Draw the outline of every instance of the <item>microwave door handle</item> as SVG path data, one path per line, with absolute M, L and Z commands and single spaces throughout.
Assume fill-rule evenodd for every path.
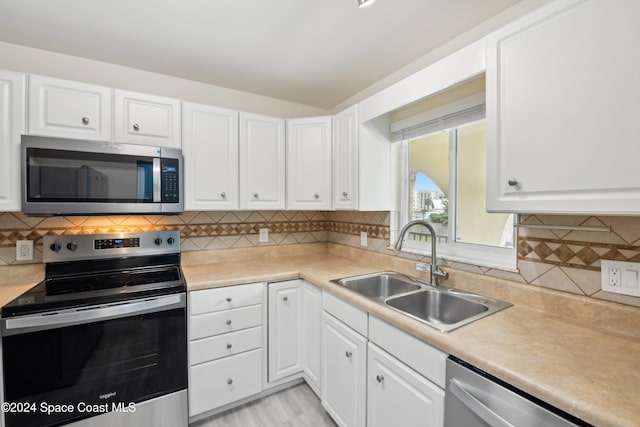
M 148 313 L 168 310 L 185 307 L 186 303 L 184 294 L 178 294 L 128 303 L 114 303 L 93 308 L 71 309 L 55 313 L 44 314 L 3 319 L 2 324 L 2 335 L 5 336 L 45 330 L 120 318 Z
M 449 379 L 449 391 L 466 407 L 485 422 L 494 427 L 514 427 L 512 424 L 503 419 L 503 418 L 481 402 L 468 391 L 464 387 L 463 385 L 454 379 Z
M 153 203 L 157 203 L 161 202 L 161 158 L 153 158 Z

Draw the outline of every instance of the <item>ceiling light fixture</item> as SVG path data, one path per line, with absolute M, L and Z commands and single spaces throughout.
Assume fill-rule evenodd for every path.
M 374 0 L 357 0 L 358 6 L 359 8 L 363 8 L 372 4 L 376 1 Z

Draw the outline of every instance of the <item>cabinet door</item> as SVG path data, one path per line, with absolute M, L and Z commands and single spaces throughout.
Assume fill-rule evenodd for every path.
M 366 339 L 350 328 L 324 311 L 323 316 L 323 345 L 321 399 L 323 406 L 340 427 L 364 427 L 366 422 Z
M 307 381 L 310 387 L 318 394 L 320 393 L 321 356 L 322 326 L 322 291 L 317 287 L 303 280 L 301 291 L 301 299 L 302 331 L 301 337 L 302 367 Z
M 316 117 L 312 118 L 296 119 L 287 120 L 287 209 L 304 210 L 324 210 L 331 209 L 331 157 L 332 123 L 331 117 Z
M 358 210 L 358 136 L 357 107 L 354 106 L 334 116 L 333 121 L 333 208 L 337 210 L 341 209 L 352 210 Z
M 276 118 L 246 113 L 240 113 L 240 208 L 257 210 L 264 209 L 285 209 L 285 145 L 284 120 Z
M 20 189 L 21 177 L 21 169 L 20 150 L 21 136 L 24 132 L 25 122 L 25 85 L 26 75 L 5 71 L 0 71 L 0 211 L 19 211 L 21 207 L 21 193 Z
M 395 425 L 406 427 L 442 427 L 444 412 L 444 391 L 440 388 L 373 344 L 369 343 L 368 348 L 367 427 L 383 427 Z
M 274 381 L 301 372 L 300 331 L 301 312 L 300 295 L 301 280 L 283 281 L 285 282 L 270 283 L 268 287 L 268 351 L 269 381 Z
M 112 139 L 112 88 L 35 75 L 29 75 L 29 133 L 35 135 L 108 141 Z
M 238 112 L 215 107 L 183 102 L 182 106 L 183 122 L 183 132 L 182 143 L 185 169 L 185 210 L 235 210 L 239 209 L 238 166 Z
M 640 86 L 637 79 L 640 74 L 640 52 L 637 48 L 640 31 L 636 21 L 640 13 L 640 2 L 623 0 L 595 0 L 587 1 L 563 0 L 554 2 L 490 35 L 487 39 L 487 207 L 490 211 L 627 214 L 640 212 L 640 168 L 636 167 L 640 154 L 640 144 L 632 143 L 638 133 L 637 120 L 640 115 Z
M 124 91 L 116 89 L 115 94 L 115 142 L 148 145 L 156 145 L 164 147 L 181 148 L 181 132 L 180 121 L 181 113 L 179 100 L 170 98 Z

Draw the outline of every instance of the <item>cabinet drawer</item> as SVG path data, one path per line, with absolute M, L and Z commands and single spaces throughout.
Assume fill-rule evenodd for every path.
M 241 330 L 261 325 L 262 321 L 262 305 L 252 305 L 254 306 L 245 307 L 191 317 L 189 320 L 190 324 L 189 339 L 192 340 Z
M 262 387 L 262 350 L 259 349 L 189 368 L 189 415 L 193 416 L 241 399 L 260 392 Z
M 371 316 L 370 321 L 370 340 L 380 347 L 392 354 L 401 361 L 442 388 L 445 389 L 445 373 L 447 354 L 414 337 L 407 333 L 375 317 Z
M 262 326 L 252 328 L 193 341 L 189 342 L 189 364 L 194 365 L 228 356 L 259 348 L 262 346 Z
M 323 309 L 331 314 L 362 335 L 366 337 L 368 336 L 368 313 L 355 307 L 333 295 L 327 292 L 323 292 Z
M 263 283 L 256 283 L 245 285 L 233 286 L 190 292 L 189 309 L 190 315 L 196 315 L 263 303 L 262 302 L 262 294 L 264 286 Z

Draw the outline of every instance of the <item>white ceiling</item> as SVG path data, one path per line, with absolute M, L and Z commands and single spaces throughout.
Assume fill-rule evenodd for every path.
M 354 0 L 0 0 L 0 40 L 12 43 L 142 69 L 329 109 L 384 77 L 514 4 L 520 0 L 379 0 L 368 8 L 358 9 Z

